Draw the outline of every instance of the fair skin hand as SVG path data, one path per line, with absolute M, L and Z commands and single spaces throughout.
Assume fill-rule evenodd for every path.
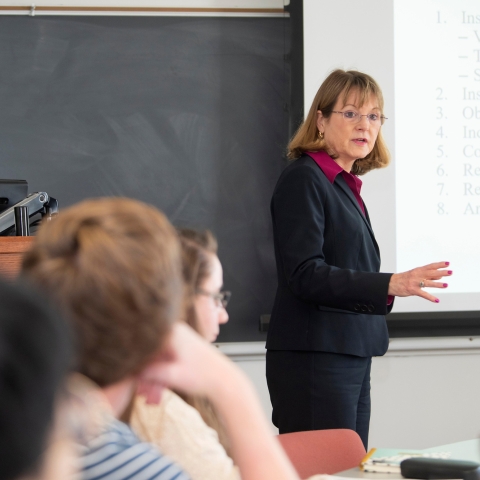
M 294 479 L 298 480 L 298 476 L 278 442 L 272 435 L 252 385 L 244 373 L 232 362 L 185 324 L 176 324 L 173 328 L 165 349 L 141 374 L 142 390 L 148 400 L 149 393 L 165 386 L 192 395 L 204 396 L 211 401 L 223 421 L 231 443 L 232 456 L 241 473 L 243 480 L 281 480 Z
M 210 274 L 205 278 L 200 286 L 201 293 L 197 293 L 194 300 L 194 305 L 198 322 L 199 333 L 209 342 L 214 342 L 218 337 L 220 325 L 227 323 L 229 317 L 225 308 L 212 295 L 220 294 L 223 284 L 223 270 L 220 262 L 216 254 L 210 254 Z
M 363 116 L 358 123 L 347 122 L 341 114 L 332 113 L 329 118 L 324 117 L 321 111 L 317 111 L 317 127 L 319 132 L 323 133 L 330 155 L 336 156 L 335 160 L 345 171 L 350 172 L 356 160 L 367 156 L 373 149 L 380 130 L 380 124 L 372 124 L 365 115 L 373 113 L 381 115 L 382 111 L 377 100 L 373 95 L 360 106 L 358 93 L 354 89 L 347 97 L 344 104 L 341 94 L 335 104 L 333 111 L 353 111 Z M 389 285 L 388 295 L 404 297 L 411 296 L 417 296 L 438 304 L 440 299 L 422 289 L 421 282 L 425 283 L 423 287 L 444 289 L 448 287 L 447 283 L 439 282 L 443 277 L 452 275 L 452 271 L 445 268 L 449 266 L 449 262 L 436 262 L 401 273 L 392 275 Z
M 439 303 L 439 299 L 433 295 L 425 291 L 419 286 L 423 280 L 425 287 L 432 288 L 437 288 L 444 289 L 448 287 L 448 284 L 438 280 L 452 275 L 454 271 L 445 269 L 449 266 L 449 262 L 437 262 L 413 269 L 406 272 L 392 275 L 389 285 L 388 294 L 390 295 L 403 297 L 412 296 L 418 296 L 435 303 Z

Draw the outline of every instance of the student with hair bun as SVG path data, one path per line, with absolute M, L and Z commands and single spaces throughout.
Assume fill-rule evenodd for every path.
M 102 429 L 82 443 L 82 479 L 133 479 L 180 480 L 189 476 L 153 445 L 140 440 L 131 428 L 119 420 L 136 390 L 150 402 L 159 402 L 163 391 L 166 387 L 192 397 L 207 398 L 221 419 L 231 447 L 232 456 L 244 480 L 292 480 L 298 477 L 279 444 L 272 435 L 253 388 L 244 373 L 187 325 L 177 322 L 182 316 L 183 297 L 182 254 L 177 234 L 164 215 L 154 208 L 138 201 L 120 198 L 87 200 L 59 213 L 55 220 L 41 226 L 31 250 L 25 256 L 22 269 L 25 276 L 58 304 L 73 326 L 77 348 L 77 369 L 97 385 L 104 400 L 100 411 L 103 421 Z

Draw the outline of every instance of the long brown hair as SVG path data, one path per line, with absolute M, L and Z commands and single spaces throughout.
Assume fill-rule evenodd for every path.
M 194 305 L 194 301 L 197 290 L 201 287 L 206 278 L 211 274 L 212 268 L 211 255 L 216 255 L 218 247 L 216 239 L 209 230 L 197 230 L 186 228 L 180 228 L 177 230 L 180 242 L 182 258 L 182 270 L 185 287 L 185 320 L 193 329 L 202 335 Z
M 182 269 L 186 292 L 185 309 L 186 315 L 185 319 L 188 324 L 201 335 L 203 334 L 200 327 L 197 316 L 194 302 L 197 291 L 212 272 L 212 255 L 217 255 L 217 242 L 212 233 L 208 230 L 195 230 L 186 228 L 178 229 L 178 233 L 182 252 Z M 187 395 L 177 392 L 176 393 L 199 412 L 206 424 L 215 430 L 219 437 L 220 442 L 224 447 L 227 452 L 229 452 L 229 444 L 224 425 L 219 417 L 210 401 L 203 397 Z
M 356 93 L 360 108 L 372 96 L 377 99 L 380 109 L 383 115 L 384 101 L 382 91 L 374 79 L 368 75 L 357 71 L 346 71 L 338 69 L 330 73 L 318 90 L 306 118 L 292 138 L 287 149 L 288 158 L 297 159 L 304 153 L 310 151 L 330 151 L 324 138 L 319 138 L 317 124 L 317 111 L 321 111 L 324 118 L 329 119 L 338 99 L 342 98 L 344 104 L 351 92 Z M 382 168 L 388 165 L 390 161 L 390 154 L 384 140 L 380 129 L 373 149 L 365 158 L 356 160 L 350 172 L 357 175 L 362 175 L 376 168 Z

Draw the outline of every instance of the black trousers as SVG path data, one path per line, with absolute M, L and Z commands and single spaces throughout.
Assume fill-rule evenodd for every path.
M 371 357 L 359 357 L 351 355 L 323 352 L 301 351 L 283 351 L 267 350 L 266 359 L 266 373 L 268 387 L 273 408 L 272 421 L 281 434 L 298 431 L 344 428 L 356 431 L 361 438 L 367 451 L 371 404 L 370 397 L 370 381 Z

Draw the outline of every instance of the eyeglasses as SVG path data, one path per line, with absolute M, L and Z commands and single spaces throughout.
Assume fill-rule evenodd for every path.
M 362 117 L 365 116 L 369 120 L 370 124 L 380 126 L 378 125 L 383 125 L 384 121 L 388 119 L 387 117 L 375 113 L 365 114 L 367 115 L 362 115 L 354 111 L 348 110 L 346 111 L 332 111 L 332 113 L 342 114 L 345 120 L 349 122 L 355 124 L 360 122 Z
M 213 298 L 217 306 L 221 307 L 226 308 L 228 304 L 231 297 L 231 292 L 229 291 L 222 291 L 218 293 L 212 293 L 205 291 L 201 289 L 199 289 L 195 292 L 200 295 L 204 295 Z

